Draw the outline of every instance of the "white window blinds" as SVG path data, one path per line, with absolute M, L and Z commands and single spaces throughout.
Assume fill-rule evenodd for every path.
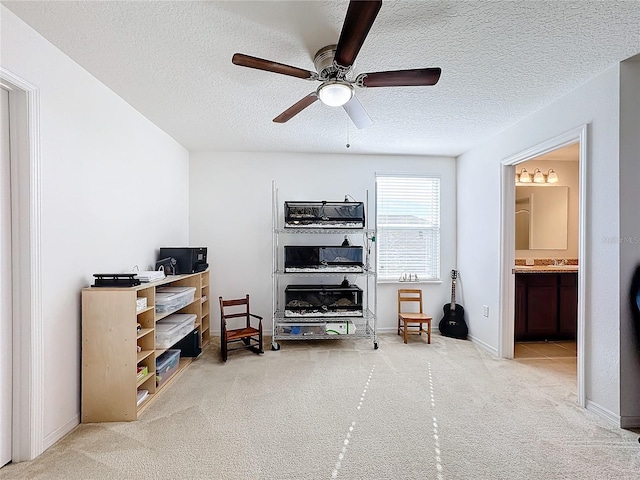
M 404 275 L 417 275 L 419 280 L 439 280 L 440 264 L 440 178 L 425 176 L 406 177 L 400 176 L 376 176 L 378 256 L 377 260 L 378 278 L 382 280 L 398 280 Z

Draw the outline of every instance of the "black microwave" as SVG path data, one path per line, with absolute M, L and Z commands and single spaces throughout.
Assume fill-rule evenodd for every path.
M 169 262 L 174 268 L 173 272 L 166 271 L 165 274 L 186 274 L 202 272 L 208 268 L 207 257 L 207 247 L 161 247 L 158 256 L 158 263 L 165 263 L 161 261 L 169 259 L 174 259 Z

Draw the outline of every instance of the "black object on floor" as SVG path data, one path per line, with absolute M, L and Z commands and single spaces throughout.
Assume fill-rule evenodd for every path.
M 629 294 L 630 306 L 633 319 L 636 342 L 636 346 L 640 351 L 640 263 L 636 268 L 633 275 Z
M 199 356 L 202 350 L 199 344 L 199 337 L 198 330 L 194 329 L 181 340 L 171 347 L 171 349 L 181 349 L 181 357 L 195 357 Z

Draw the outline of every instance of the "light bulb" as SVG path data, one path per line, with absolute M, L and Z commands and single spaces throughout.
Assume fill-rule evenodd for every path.
M 533 182 L 536 183 L 545 183 L 545 178 L 543 174 L 538 167 L 535 171 L 534 173 Z
M 353 96 L 354 91 L 352 86 L 346 82 L 335 80 L 331 80 L 321 84 L 317 91 L 317 95 L 323 103 L 329 106 L 336 107 L 346 104 Z
M 526 169 L 527 168 L 522 168 L 521 172 L 519 176 L 519 181 L 522 183 L 531 183 L 531 176 Z

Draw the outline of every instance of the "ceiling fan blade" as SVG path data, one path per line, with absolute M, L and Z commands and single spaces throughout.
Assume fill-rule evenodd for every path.
M 353 96 L 350 101 L 343 105 L 344 109 L 352 121 L 358 129 L 363 129 L 373 124 L 372 120 L 366 112 L 364 108 L 357 98 Z
M 441 73 L 441 68 L 426 68 L 422 69 L 415 69 L 392 71 L 369 73 L 362 74 L 357 77 L 361 80 L 363 86 L 368 87 L 384 87 L 407 86 L 431 86 L 436 84 L 439 80 Z
M 237 65 L 262 70 L 282 74 L 304 79 L 313 80 L 317 79 L 317 73 L 291 66 L 271 61 L 238 53 L 235 53 L 232 58 L 232 62 Z
M 285 123 L 306 108 L 318 100 L 316 92 L 311 93 L 290 107 L 275 118 L 274 117 L 273 122 L 280 123 Z
M 366 1 L 352 0 L 349 5 L 343 26 L 336 49 L 335 62 L 342 67 L 351 67 L 353 64 L 380 9 L 382 4 L 381 0 Z

